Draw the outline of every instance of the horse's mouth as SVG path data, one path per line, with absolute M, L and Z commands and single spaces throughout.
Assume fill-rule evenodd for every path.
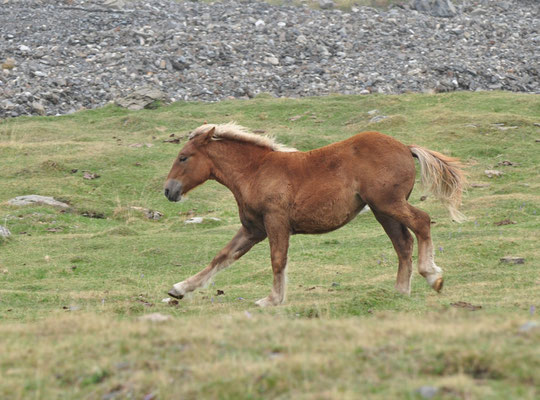
M 174 202 L 179 202 L 181 199 L 181 195 L 178 193 L 173 195 L 165 193 L 165 195 L 169 201 Z
M 182 184 L 176 180 L 170 179 L 166 182 L 164 190 L 164 194 L 167 199 L 172 202 L 177 202 L 181 200 L 182 196 L 181 191 L 182 193 Z

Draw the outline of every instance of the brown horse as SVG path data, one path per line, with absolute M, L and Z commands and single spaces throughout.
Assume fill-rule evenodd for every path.
M 416 235 L 418 243 L 418 271 L 435 291 L 440 291 L 443 285 L 442 270 L 435 264 L 430 233 L 430 216 L 407 202 L 415 181 L 415 168 L 414 157 L 419 159 L 422 183 L 447 206 L 454 221 L 463 217 L 456 209 L 460 203 L 464 179 L 457 160 L 415 145 L 407 146 L 389 136 L 375 132 L 364 132 L 343 141 L 307 152 L 301 152 L 284 146 L 267 137 L 250 133 L 244 128 L 234 124 L 203 125 L 191 133 L 188 141 L 175 160 L 164 187 L 165 196 L 171 201 L 179 201 L 184 194 L 209 179 L 216 180 L 231 190 L 238 204 L 241 227 L 230 243 L 221 250 L 206 268 L 193 276 L 174 285 L 168 295 L 179 298 L 206 284 L 214 274 L 227 267 L 246 253 L 257 243 L 268 237 L 274 280 L 270 295 L 256 302 L 259 306 L 278 305 L 285 301 L 287 257 L 290 235 L 299 233 L 312 234 L 324 233 L 340 228 L 354 218 L 367 204 L 390 238 L 399 258 L 396 288 L 401 293 L 410 294 L 413 240 L 409 228 Z

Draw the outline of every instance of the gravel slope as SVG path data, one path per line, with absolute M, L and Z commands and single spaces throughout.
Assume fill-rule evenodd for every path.
M 120 9 L 113 8 L 98 0 L 61 2 L 57 1 L 10 0 L 0 5 L 0 117 L 34 114 L 65 114 L 84 108 L 94 108 L 124 96 L 141 87 L 159 88 L 174 100 L 194 100 L 215 101 L 232 97 L 250 97 L 263 92 L 289 97 L 319 95 L 331 93 L 388 93 L 465 90 L 500 90 L 540 93 L 540 2 L 515 0 L 511 2 L 495 0 L 469 1 L 458 7 L 458 15 L 452 18 L 436 18 L 402 6 L 385 11 L 364 7 L 353 8 L 350 12 L 274 6 L 264 3 L 227 1 L 211 4 L 159 0 L 130 2 Z

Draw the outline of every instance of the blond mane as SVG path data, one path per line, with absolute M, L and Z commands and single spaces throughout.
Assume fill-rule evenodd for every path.
M 225 124 L 204 124 L 192 131 L 188 139 L 190 140 L 208 131 L 213 128 L 215 129 L 212 139 L 215 140 L 221 140 L 228 139 L 252 143 L 258 146 L 270 148 L 271 150 L 281 152 L 294 152 L 298 150 L 288 147 L 275 141 L 275 139 L 269 136 L 252 133 L 246 128 L 232 122 Z

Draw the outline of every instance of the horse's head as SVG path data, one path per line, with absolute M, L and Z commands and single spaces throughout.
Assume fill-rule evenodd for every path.
M 213 127 L 208 131 L 189 140 L 177 156 L 169 173 L 164 188 L 164 193 L 168 200 L 176 202 L 180 200 L 183 195 L 210 178 L 212 163 L 205 153 L 201 151 L 201 147 L 209 141 L 214 133 L 215 128 Z

